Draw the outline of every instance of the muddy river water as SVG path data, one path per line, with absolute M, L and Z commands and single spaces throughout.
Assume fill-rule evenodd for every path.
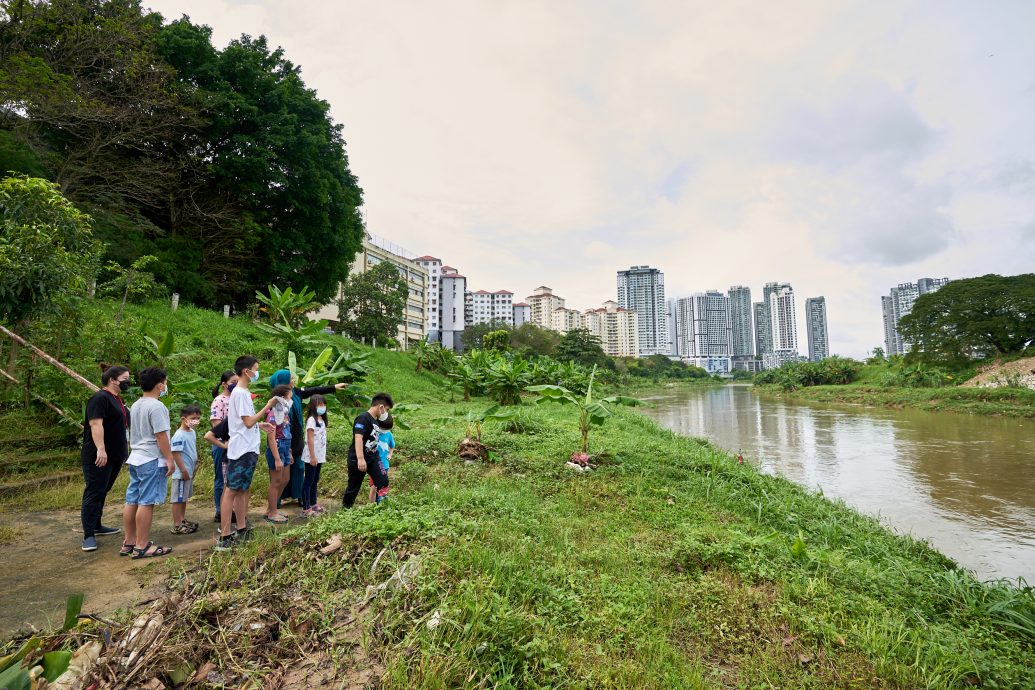
M 837 498 L 866 513 L 879 517 L 890 528 L 925 540 L 984 579 L 1021 577 L 1035 584 L 1035 421 L 959 414 L 795 402 L 754 392 L 750 386 L 733 385 L 720 388 L 672 389 L 647 397 L 653 406 L 645 411 L 666 427 L 685 435 L 706 437 L 721 448 L 741 453 L 765 472 L 777 474 Z

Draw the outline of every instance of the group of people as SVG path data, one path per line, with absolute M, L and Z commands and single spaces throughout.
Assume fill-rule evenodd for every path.
M 83 534 L 82 551 L 97 550 L 97 537 L 124 533 L 120 555 L 138 559 L 168 555 L 173 547 L 158 545 L 150 539 L 155 507 L 165 503 L 168 490 L 173 534 L 192 534 L 200 525 L 187 519 L 186 510 L 198 471 L 197 430 L 203 412 L 197 404 L 187 404 L 180 410 L 178 427 L 172 432 L 169 410 L 161 400 L 169 391 L 167 372 L 159 367 L 146 367 L 136 376 L 143 395 L 127 409 L 122 397 L 131 387 L 129 368 L 113 365 L 102 373 L 102 387 L 86 404 L 81 458 L 85 483 L 81 511 Z M 265 455 L 270 476 L 263 519 L 276 526 L 290 520 L 279 508 L 284 500 L 297 500 L 304 518 L 316 517 L 326 511 L 318 501 L 321 467 L 327 460 L 327 397 L 347 384 L 306 388 L 296 387 L 290 371 L 281 368 L 270 377 L 271 396 L 258 412 L 250 386 L 260 379 L 258 360 L 246 354 L 236 359 L 232 370 L 224 371 L 214 391 L 209 416 L 211 427 L 203 437 L 212 446 L 214 519 L 219 526 L 216 550 L 228 550 L 251 534 L 251 526 L 247 518 L 251 485 L 264 433 L 267 439 Z M 395 443 L 391 430 L 393 400 L 388 393 L 376 393 L 368 409 L 355 418 L 348 456 L 348 483 L 343 498 L 343 507 L 353 507 L 365 477 L 369 477 L 371 503 L 386 499 L 389 488 L 388 473 Z M 125 463 L 129 474 L 121 529 L 101 524 L 105 501 Z

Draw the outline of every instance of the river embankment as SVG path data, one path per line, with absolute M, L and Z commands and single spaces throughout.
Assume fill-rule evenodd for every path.
M 578 414 L 569 406 L 537 404 L 527 395 L 511 420 L 485 423 L 481 439 L 493 449 L 485 462 L 465 463 L 455 453 L 467 426 L 462 417 L 493 405 L 486 397 L 451 403 L 444 376 L 415 370 L 411 354 L 377 351 L 370 353 L 371 385 L 390 391 L 398 402 L 421 403 L 398 436 L 389 501 L 362 507 L 261 534 L 238 550 L 150 564 L 166 591 L 157 602 L 83 623 L 68 634 L 43 635 L 44 648 L 69 648 L 95 638 L 121 644 L 137 614 L 163 614 L 161 645 L 149 653 L 134 682 L 171 684 L 171 671 L 216 673 L 228 687 L 275 678 L 285 687 L 305 687 L 307 668 L 343 681 L 359 669 L 382 688 L 501 687 L 588 687 L 667 688 L 753 687 L 944 688 L 1032 686 L 1035 603 L 1030 593 L 1004 584 L 985 584 L 926 543 L 891 531 L 878 520 L 793 481 L 764 471 L 703 439 L 676 434 L 635 410 L 622 410 L 589 433 L 596 469 L 579 473 L 564 465 L 579 443 Z M 344 486 L 351 426 L 344 410 L 334 409 L 329 430 L 329 460 L 322 483 L 329 505 Z M 272 353 L 277 347 L 254 328 L 247 345 Z M 48 549 L 78 547 L 73 534 L 51 538 Z M 227 344 L 198 342 L 208 357 L 219 355 Z M 212 329 L 195 329 L 202 341 Z
M 791 399 L 819 402 L 832 402 L 898 409 L 910 408 L 931 411 L 945 411 L 966 414 L 1011 417 L 1035 418 L 1035 390 L 1016 387 L 980 388 L 958 386 L 929 388 L 884 387 L 866 384 L 849 384 L 845 385 L 825 385 L 800 388 L 793 391 L 786 391 L 775 385 L 757 386 L 767 394 L 781 395 Z

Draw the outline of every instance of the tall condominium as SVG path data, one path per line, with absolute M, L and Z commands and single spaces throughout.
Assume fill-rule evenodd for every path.
M 636 312 L 638 321 L 640 355 L 645 356 L 657 354 L 669 355 L 670 349 L 664 282 L 664 274 L 658 269 L 647 266 L 633 266 L 627 270 L 617 271 L 617 299 L 619 306 Z
M 581 327 L 581 313 L 575 309 L 561 307 L 554 310 L 551 316 L 551 329 L 560 333 L 564 334 Z
M 466 323 L 465 305 L 466 301 L 466 277 L 460 274 L 453 267 L 443 266 L 440 278 L 440 341 L 444 348 L 458 352 L 463 350 L 462 336 Z
M 731 286 L 728 291 L 732 337 L 731 342 L 732 348 L 731 355 L 736 356 L 752 356 L 755 352 L 754 331 L 753 326 L 751 292 L 749 286 Z
M 531 321 L 531 306 L 525 302 L 518 302 L 512 304 L 513 318 L 513 324 L 514 328 L 518 328 L 523 325 Z
M 729 295 L 712 290 L 676 300 L 675 318 L 678 343 L 677 350 L 680 358 L 713 373 L 727 373 L 731 370 L 732 330 Z
M 505 324 L 513 327 L 514 314 L 513 307 L 513 292 L 502 290 L 491 292 L 484 290 L 472 291 L 467 291 L 465 295 L 465 326 L 467 327 L 478 324 L 489 323 Z
M 773 353 L 773 349 L 772 328 L 768 302 L 754 302 L 753 307 L 755 326 L 755 350 L 758 357 L 760 358 Z
M 829 356 L 829 341 L 825 298 L 823 296 L 805 299 L 805 318 L 807 333 L 809 356 L 810 361 L 818 362 Z
M 797 324 L 794 291 L 789 283 L 766 283 L 763 293 L 768 305 L 772 346 L 772 355 L 762 356 L 767 368 L 777 367 L 786 362 L 798 360 L 798 343 Z
M 639 336 L 636 312 L 621 307 L 615 302 L 610 300 L 605 302 L 601 308 L 587 310 L 582 314 L 581 326 L 599 339 L 606 354 L 616 357 L 636 357 L 639 353 Z
M 891 289 L 889 296 L 882 296 L 882 306 L 886 351 L 888 356 L 907 354 L 910 349 L 910 344 L 902 339 L 898 330 L 898 326 L 900 319 L 910 313 L 916 300 L 922 295 L 931 292 L 935 292 L 949 282 L 949 278 L 921 278 L 915 283 L 903 283 Z
M 526 301 L 530 307 L 530 322 L 535 324 L 545 329 L 553 329 L 552 315 L 555 310 L 565 307 L 565 300 L 559 296 L 554 294 L 551 288 L 544 286 L 536 287 L 534 294 L 527 297 Z
M 350 275 L 366 272 L 379 263 L 391 263 L 406 282 L 408 292 L 402 319 L 398 326 L 397 339 L 401 347 L 405 349 L 411 345 L 426 339 L 429 332 L 429 295 L 431 291 L 428 271 L 419 260 L 412 258 L 414 254 L 380 237 L 368 233 L 363 240 L 361 250 L 356 256 L 349 268 Z M 339 318 L 337 300 L 320 308 L 314 316 L 336 322 Z M 339 288 L 339 300 L 341 295 Z

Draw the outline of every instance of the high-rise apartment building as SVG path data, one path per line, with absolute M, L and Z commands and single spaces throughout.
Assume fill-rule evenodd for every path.
M 554 310 L 551 316 L 551 329 L 562 334 L 581 328 L 581 314 L 578 310 L 563 307 Z
M 750 356 L 755 354 L 755 342 L 753 324 L 753 316 L 750 287 L 738 286 L 731 286 L 728 291 L 732 334 L 731 343 L 732 349 L 731 354 L 736 357 Z
M 882 308 L 886 350 L 888 356 L 907 354 L 910 349 L 910 344 L 902 339 L 898 330 L 898 326 L 900 319 L 910 313 L 916 300 L 922 295 L 931 292 L 935 292 L 949 282 L 949 278 L 932 279 L 928 278 L 921 278 L 915 283 L 903 283 L 890 290 L 890 295 L 882 297 Z
M 486 323 L 497 323 L 512 326 L 514 317 L 513 304 L 513 293 L 506 290 L 491 292 L 483 290 L 473 291 L 467 291 L 465 297 L 465 327 Z
M 552 317 L 554 310 L 565 308 L 565 300 L 553 293 L 552 289 L 546 286 L 536 287 L 534 294 L 527 297 L 526 301 L 530 307 L 530 321 L 545 329 L 553 329 Z
M 664 284 L 664 274 L 658 269 L 647 266 L 633 266 L 627 270 L 617 271 L 617 301 L 620 307 L 636 311 L 638 321 L 640 356 L 646 356 L 657 354 L 669 355 L 670 346 Z
M 365 272 L 381 262 L 391 263 L 406 282 L 408 292 L 403 317 L 398 326 L 397 339 L 400 346 L 404 349 L 427 338 L 429 331 L 429 297 L 431 293 L 429 270 L 417 259 L 409 258 L 415 255 L 403 248 L 375 235 L 368 233 L 363 240 L 361 251 L 356 255 L 350 267 L 350 275 Z M 322 307 L 313 314 L 314 318 L 337 322 L 339 318 L 337 300 Z M 341 295 L 339 287 L 339 300 Z
M 588 310 L 581 315 L 581 326 L 599 339 L 606 354 L 616 357 L 635 357 L 639 355 L 639 333 L 636 312 L 621 307 L 615 302 L 610 300 L 605 302 L 601 308 Z
M 755 324 L 755 349 L 756 355 L 760 358 L 773 353 L 772 327 L 768 303 L 764 302 L 754 302 L 753 309 Z
M 807 332 L 809 359 L 815 363 L 829 356 L 829 341 L 825 297 L 806 298 L 805 305 L 805 320 Z
M 463 350 L 462 337 L 466 322 L 465 306 L 466 298 L 466 277 L 460 274 L 453 267 L 443 266 L 440 276 L 440 290 L 439 294 L 440 310 L 440 334 L 439 341 L 444 348 L 457 352 Z
M 680 358 L 713 373 L 727 373 L 731 371 L 732 329 L 730 310 L 730 299 L 727 294 L 712 290 L 676 300 L 675 316 L 677 336 L 677 351 Z
M 515 329 L 531 321 L 531 306 L 525 302 L 518 302 L 512 304 L 513 320 L 513 325 Z
M 797 325 L 794 293 L 790 284 L 772 282 L 765 285 L 763 294 L 768 306 L 769 328 L 771 333 L 772 353 L 762 356 L 766 368 L 774 368 L 790 361 L 799 360 Z

